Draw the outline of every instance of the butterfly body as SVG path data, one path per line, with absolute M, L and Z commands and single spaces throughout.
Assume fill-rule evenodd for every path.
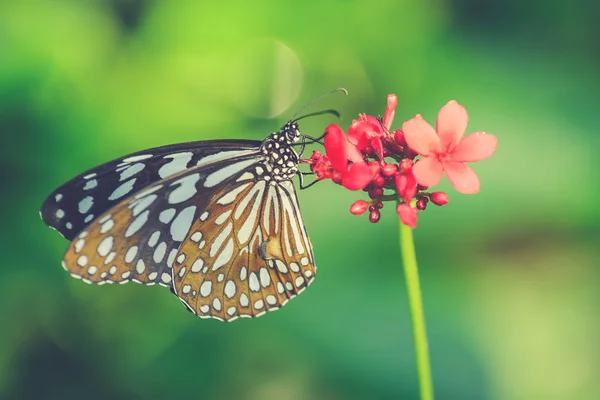
M 76 177 L 52 193 L 42 207 L 42 220 L 71 241 L 63 260 L 63 267 L 75 277 L 95 284 L 137 282 L 149 285 L 157 284 L 169 287 L 189 309 L 200 317 L 231 321 L 239 317 L 255 317 L 279 308 L 305 289 L 313 280 L 316 269 L 311 245 L 304 227 L 292 178 L 298 174 L 299 155 L 292 146 L 302 137 L 296 123 L 289 122 L 262 141 L 208 141 L 166 146 L 135 153 L 105 164 Z

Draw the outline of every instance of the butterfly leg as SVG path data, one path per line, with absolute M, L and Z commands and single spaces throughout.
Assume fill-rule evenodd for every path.
M 314 173 L 310 172 L 306 172 L 308 173 L 298 171 L 297 176 L 298 174 L 299 179 L 300 189 L 303 190 L 308 188 L 314 185 L 318 182 L 320 182 L 320 180 L 316 179 L 312 182 L 309 184 L 305 186 L 304 183 L 304 175 L 314 175 Z

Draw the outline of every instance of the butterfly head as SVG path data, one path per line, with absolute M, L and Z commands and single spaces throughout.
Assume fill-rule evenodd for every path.
M 300 138 L 301 134 L 299 130 L 298 124 L 294 122 L 288 122 L 280 129 L 279 134 L 288 144 L 292 144 L 297 142 Z

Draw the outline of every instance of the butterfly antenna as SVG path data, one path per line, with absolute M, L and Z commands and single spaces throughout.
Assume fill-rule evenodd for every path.
M 341 118 L 341 114 L 336 110 L 332 109 L 326 109 L 328 110 L 324 110 L 307 114 L 304 115 L 292 120 L 291 122 L 296 122 L 302 119 L 309 117 L 327 114 L 335 115 L 338 119 Z
M 336 88 L 326 93 L 307 103 L 299 110 L 292 116 L 291 120 L 294 121 L 294 119 L 297 115 L 316 102 L 336 92 L 343 92 L 347 95 L 348 95 L 348 91 L 344 88 Z

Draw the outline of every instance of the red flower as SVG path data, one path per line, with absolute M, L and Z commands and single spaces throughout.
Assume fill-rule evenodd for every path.
M 463 138 L 468 120 L 467 111 L 455 101 L 451 101 L 442 108 L 438 114 L 436 131 L 418 115 L 403 124 L 403 132 L 407 143 L 410 149 L 425 157 L 418 161 L 413 168 L 413 173 L 419 184 L 430 187 L 438 184 L 445 172 L 449 180 L 457 191 L 467 194 L 476 194 L 479 190 L 480 184 L 476 174 L 465 162 L 474 162 L 488 158 L 495 152 L 497 145 L 497 137 L 481 132 L 476 133 Z
M 325 151 L 333 170 L 341 175 L 341 185 L 350 190 L 360 190 L 366 187 L 371 181 L 374 175 L 373 170 L 368 164 L 364 162 L 363 157 L 355 145 L 349 142 L 340 127 L 334 123 L 327 127 L 324 142 Z

